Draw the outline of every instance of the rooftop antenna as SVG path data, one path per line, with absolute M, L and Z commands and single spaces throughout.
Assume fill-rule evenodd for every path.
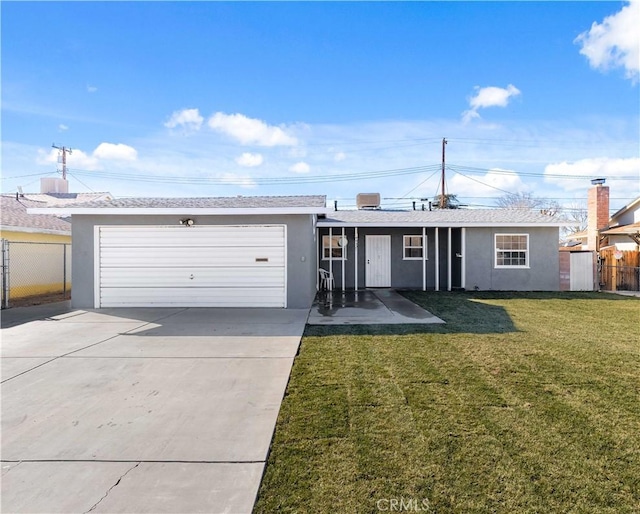
M 56 146 L 53 142 L 52 147 L 59 150 L 59 153 L 63 154 L 62 155 L 62 176 L 63 180 L 66 180 L 67 171 L 66 158 L 66 154 L 72 154 L 72 149 L 64 146 L 60 147 L 61 146 Z

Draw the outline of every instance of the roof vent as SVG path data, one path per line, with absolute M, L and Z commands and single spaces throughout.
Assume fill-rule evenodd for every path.
M 361 193 L 357 194 L 356 201 L 357 208 L 360 210 L 363 209 L 380 209 L 380 193 Z

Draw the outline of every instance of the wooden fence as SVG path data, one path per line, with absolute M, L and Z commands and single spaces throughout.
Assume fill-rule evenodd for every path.
M 613 247 L 601 249 L 599 266 L 600 278 L 600 289 L 608 291 L 640 291 L 640 251 L 620 251 Z

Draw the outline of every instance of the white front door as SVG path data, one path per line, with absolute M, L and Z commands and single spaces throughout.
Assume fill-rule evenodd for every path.
M 365 241 L 366 273 L 365 283 L 366 287 L 391 287 L 391 236 L 387 235 L 366 235 Z

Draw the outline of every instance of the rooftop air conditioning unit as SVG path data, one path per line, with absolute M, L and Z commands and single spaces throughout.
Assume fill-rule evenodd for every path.
M 376 209 L 380 208 L 380 193 L 361 193 L 357 194 L 356 201 L 357 207 L 360 211 L 360 209 Z

